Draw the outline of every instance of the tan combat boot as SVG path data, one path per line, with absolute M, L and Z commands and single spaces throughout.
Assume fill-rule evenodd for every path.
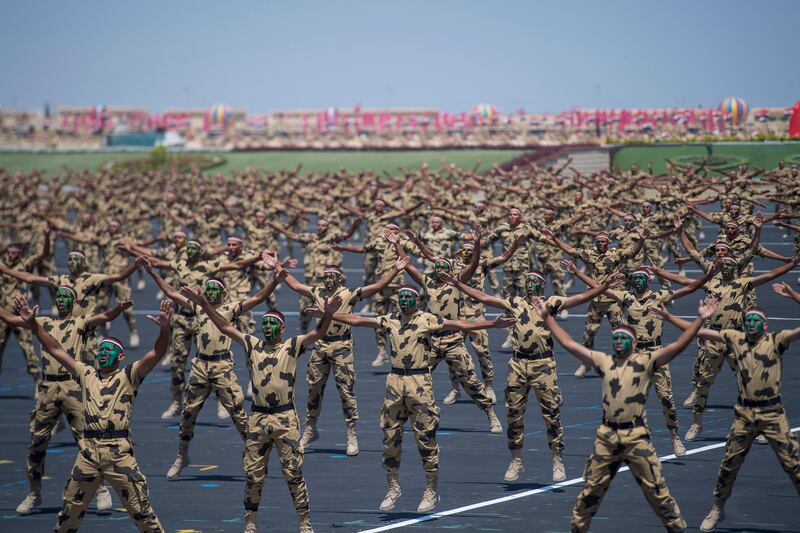
M 228 411 L 224 406 L 221 401 L 220 402 L 218 398 L 217 405 L 217 418 L 220 420 L 230 419 L 230 415 Z
M 244 533 L 257 533 L 258 513 L 255 511 L 245 510 L 245 524 Z
M 522 450 L 511 450 L 512 459 L 504 476 L 505 481 L 516 481 L 524 471 L 524 466 L 521 455 L 522 455 Z
M 385 349 L 385 347 L 379 347 L 378 352 L 375 359 L 372 361 L 371 366 L 374 367 L 379 367 L 384 365 L 389 359 Z
M 347 424 L 346 443 L 346 455 L 352 456 L 358 455 L 359 451 L 359 447 L 357 439 L 355 423 L 352 422 Z
M 178 454 L 173 464 L 168 471 L 166 476 L 168 479 L 172 479 L 178 476 L 182 470 L 190 465 L 190 459 L 188 453 L 189 445 L 189 441 L 181 440 L 179 444 L 179 449 Z
M 172 418 L 181 414 L 182 410 L 182 399 L 183 399 L 181 394 L 176 394 L 173 398 L 172 403 L 168 407 L 161 415 L 161 419 L 165 419 Z
M 419 505 L 417 511 L 421 513 L 429 512 L 435 508 L 440 499 L 438 492 L 438 473 L 426 473 L 426 487 Z
M 489 422 L 490 432 L 494 434 L 499 434 L 503 432 L 502 424 L 496 415 L 494 411 L 493 407 L 490 406 L 486 411 Z
M 95 495 L 96 505 L 97 511 L 101 512 L 106 511 L 112 508 L 113 504 L 112 498 L 109 489 L 105 485 L 101 483 L 98 488 Z
M 717 525 L 725 519 L 724 507 L 718 504 L 714 504 L 709 513 L 702 522 L 700 526 L 700 531 L 705 532 L 711 532 L 715 530 Z
M 453 386 L 453 387 L 446 397 L 443 400 L 443 404 L 447 405 L 451 405 L 455 403 L 461 396 L 460 390 L 457 386 Z
M 31 513 L 33 509 L 41 505 L 42 500 L 41 497 L 41 481 L 37 479 L 32 481 L 31 484 L 30 491 L 16 509 L 16 512 L 21 515 L 27 515 Z
M 394 509 L 395 506 L 401 495 L 401 489 L 399 483 L 399 472 L 390 473 L 387 473 L 388 489 L 384 499 L 380 505 L 380 511 L 388 511 Z
M 307 446 L 311 443 L 319 439 L 319 434 L 316 427 L 317 423 L 317 419 L 313 417 L 309 417 L 306 422 L 306 425 L 299 444 L 301 451 L 304 451 Z
M 686 441 L 691 442 L 695 441 L 700 434 L 704 430 L 699 422 L 696 422 L 691 425 L 684 438 Z
M 558 450 L 559 451 L 553 451 L 552 472 L 553 474 L 552 478 L 553 482 L 557 483 L 566 480 L 565 466 L 562 459 L 562 451 Z
M 674 452 L 677 458 L 686 455 L 686 449 L 680 437 L 677 429 L 672 432 L 672 443 Z
M 584 378 L 588 370 L 588 369 L 584 364 L 580 364 L 580 365 L 576 370 L 573 375 L 577 378 Z
M 684 400 L 683 404 L 682 404 L 684 408 L 688 409 L 692 409 L 694 406 L 696 396 L 695 393 L 694 389 L 693 389 L 689 396 Z

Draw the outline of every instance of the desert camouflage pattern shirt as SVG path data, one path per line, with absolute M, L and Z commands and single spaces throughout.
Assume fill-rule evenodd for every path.
M 94 367 L 96 362 L 90 359 L 84 354 L 86 345 L 93 336 L 93 332 L 88 323 L 90 319 L 88 316 L 70 316 L 63 319 L 41 316 L 37 316 L 36 320 L 39 325 L 58 342 L 66 353 L 75 360 L 83 362 Z M 67 370 L 54 358 L 44 350 L 42 350 L 42 372 L 47 375 L 69 374 Z
M 253 398 L 254 404 L 263 407 L 276 407 L 294 402 L 294 390 L 298 358 L 305 350 L 298 336 L 274 344 L 270 344 L 252 335 L 244 335 L 246 352 L 248 357 L 253 388 Z
M 409 317 L 403 314 L 396 314 L 384 315 L 376 317 L 379 330 L 389 334 L 392 350 L 391 363 L 393 367 L 406 369 L 417 368 L 429 368 L 430 343 L 429 334 L 441 330 L 444 325 L 444 320 L 430 313 L 418 311 Z
M 739 393 L 742 398 L 750 400 L 765 400 L 773 398 L 781 394 L 782 356 L 789 346 L 791 331 L 787 330 L 763 334 L 757 341 L 753 342 L 748 341 L 746 334 L 741 330 L 725 329 L 719 333 L 731 351 L 736 362 L 735 372 Z
M 84 272 L 74 278 L 66 275 L 58 275 L 49 277 L 48 282 L 52 287 L 69 286 L 76 292 L 76 297 L 72 313 L 75 316 L 82 316 L 94 313 L 96 308 L 96 302 L 99 290 L 107 276 L 103 274 L 96 274 Z
M 75 365 L 76 375 L 82 391 L 85 429 L 96 431 L 109 431 L 129 429 L 133 408 L 133 403 L 141 383 L 138 373 L 139 361 L 119 369 L 108 375 L 103 375 L 100 371 L 89 365 L 76 361 Z
M 342 303 L 336 312 L 342 314 L 348 314 L 352 312 L 352 308 L 362 297 L 362 288 L 352 289 L 340 286 L 332 294 L 328 295 L 327 290 L 323 287 L 311 287 L 312 297 L 316 306 L 320 309 L 324 309 L 325 299 L 340 296 L 342 299 Z M 326 335 L 327 336 L 339 336 L 351 332 L 351 326 L 340 322 L 332 321 Z
M 202 308 L 192 303 L 191 308 L 195 317 L 196 337 L 196 342 L 198 353 L 209 355 L 217 354 L 231 351 L 232 339 L 220 331 Z M 215 309 L 217 313 L 230 322 L 241 314 L 244 300 L 240 301 L 223 304 Z
M 617 423 L 629 422 L 646 416 L 646 401 L 650 383 L 650 378 L 655 368 L 655 359 L 651 350 L 635 350 L 626 357 L 618 357 L 595 351 L 590 352 L 593 363 L 602 379 L 603 411 L 604 420 Z
M 544 319 L 540 316 L 525 298 L 516 296 L 511 298 L 502 300 L 503 305 L 509 314 L 517 320 L 511 331 L 511 339 L 513 350 L 529 353 L 541 353 L 554 348 L 550 330 L 546 327 Z M 565 297 L 553 295 L 544 301 L 551 315 L 555 315 L 566 301 Z
M 672 300 L 672 290 L 662 289 L 654 291 L 648 289 L 641 295 L 628 291 L 612 291 L 619 298 L 629 326 L 634 329 L 638 342 L 651 342 L 660 338 L 663 332 L 663 319 L 648 313 L 649 307 L 658 307 L 662 305 L 669 305 Z

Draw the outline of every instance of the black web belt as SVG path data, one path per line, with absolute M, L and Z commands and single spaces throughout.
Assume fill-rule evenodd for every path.
M 208 354 L 196 353 L 196 357 L 204 361 L 217 361 L 231 359 L 231 354 L 227 351 L 223 351 L 225 352 L 220 352 L 212 354 Z
M 54 382 L 60 382 L 72 380 L 75 378 L 70 374 L 42 374 L 43 381 Z
M 646 342 L 636 342 L 636 349 L 646 349 L 656 347 L 662 345 L 662 340 L 660 336 L 654 340 Z
M 533 360 L 538 360 L 552 358 L 553 356 L 553 350 L 546 350 L 548 351 L 539 352 L 515 351 L 513 355 L 514 359 Z
M 327 342 L 332 342 L 348 340 L 352 339 L 352 334 L 350 332 L 340 335 L 327 335 L 322 338 L 322 341 Z
M 646 424 L 644 418 L 640 417 L 635 417 L 632 421 L 624 422 L 614 422 L 606 420 L 604 416 L 603 420 L 603 424 L 610 428 L 614 430 L 625 430 L 632 429 L 638 427 L 644 427 Z
M 402 368 L 392 367 L 391 372 L 392 374 L 404 376 L 417 375 L 423 375 L 431 373 L 429 368 L 412 368 L 406 369 Z
M 255 412 L 265 414 L 275 414 L 289 411 L 294 409 L 293 403 L 288 403 L 283 405 L 271 407 L 262 406 L 256 405 L 254 402 L 251 406 L 252 411 Z
M 769 399 L 761 400 L 753 400 L 742 398 L 740 395 L 737 400 L 740 406 L 741 405 L 745 407 L 758 408 L 768 407 L 782 403 L 782 398 L 779 394 L 778 396 Z
M 90 430 L 85 430 L 83 434 L 85 438 L 98 439 L 106 439 L 129 438 L 129 431 L 126 429 L 123 430 L 108 430 L 104 431 Z

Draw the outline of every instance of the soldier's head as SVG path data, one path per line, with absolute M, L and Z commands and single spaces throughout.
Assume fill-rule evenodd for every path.
M 474 204 L 474 208 L 473 210 L 474 212 L 479 214 L 486 210 L 487 206 L 487 204 L 484 200 L 480 200 Z
M 274 343 L 280 340 L 281 335 L 285 328 L 285 320 L 284 315 L 280 312 L 275 310 L 271 310 L 263 315 L 261 326 L 265 339 L 269 343 Z
M 520 209 L 516 207 L 512 207 L 509 211 L 508 216 L 509 224 L 512 226 L 516 226 L 522 222 L 522 213 Z
M 217 304 L 221 302 L 225 291 L 225 286 L 222 280 L 212 277 L 205 282 L 204 287 L 204 296 L 207 301 L 212 304 Z
M 582 203 L 583 199 L 583 195 L 582 191 L 576 191 L 574 194 L 574 200 L 576 204 L 578 204 Z
M 374 203 L 374 208 L 375 212 L 380 214 L 384 212 L 386 207 L 385 201 L 381 200 L 376 200 Z
M 79 219 L 79 223 L 82 228 L 87 228 L 91 226 L 93 222 L 93 214 L 89 211 L 81 213 Z
M 542 295 L 544 293 L 545 277 L 540 271 L 531 271 L 526 273 L 525 278 L 525 283 L 526 293 L 529 298 Z
M 631 285 L 637 293 L 644 293 L 647 289 L 649 285 L 650 278 L 650 274 L 646 269 L 642 268 L 638 268 L 632 273 L 631 278 Z
M 71 314 L 77 297 L 75 290 L 71 287 L 67 286 L 59 286 L 56 291 L 55 297 L 55 301 L 60 318 Z
M 261 228 L 265 226 L 267 220 L 267 216 L 265 212 L 261 210 L 259 210 L 255 213 L 254 217 L 256 224 L 259 228 Z
M 227 249 L 226 253 L 229 258 L 235 258 L 239 256 L 242 251 L 243 245 L 243 241 L 240 237 L 232 236 L 227 239 Z
M 549 208 L 544 210 L 543 214 L 545 223 L 550 223 L 554 221 L 555 217 L 555 211 Z
M 729 214 L 732 218 L 736 218 L 740 215 L 741 209 L 738 203 L 731 202 L 727 209 L 727 210 Z
M 417 289 L 408 285 L 403 285 L 398 292 L 398 304 L 400 309 L 403 314 L 413 314 L 416 310 L 419 299 L 419 293 Z
M 721 272 L 723 279 L 729 281 L 733 279 L 736 274 L 737 262 L 733 257 L 725 256 L 720 258 L 721 264 Z
M 343 274 L 340 268 L 334 265 L 329 265 L 324 268 L 323 275 L 323 279 L 326 289 L 330 292 L 334 291 L 342 284 Z
M 607 233 L 601 231 L 595 238 L 594 243 L 597 251 L 602 254 L 608 251 L 610 243 L 610 239 Z
M 119 232 L 121 228 L 121 224 L 119 220 L 112 218 L 108 223 L 107 229 L 110 234 L 115 234 Z
M 5 253 L 7 265 L 15 265 L 21 259 L 22 255 L 22 247 L 17 244 L 12 244 L 7 247 Z
M 97 353 L 97 361 L 101 371 L 111 371 L 116 370 L 125 357 L 123 345 L 119 340 L 113 337 L 105 337 L 100 342 Z
M 208 217 L 212 216 L 214 213 L 214 205 L 210 203 L 204 203 L 202 206 L 202 212 L 203 216 Z
M 199 240 L 194 239 L 187 241 L 185 249 L 188 259 L 193 261 L 199 259 L 203 246 Z
M 612 348 L 616 356 L 626 356 L 632 353 L 636 340 L 636 333 L 630 328 L 625 326 L 616 328 L 612 332 Z
M 471 258 L 474 251 L 474 245 L 471 243 L 465 243 L 461 249 L 459 250 L 458 255 L 459 260 L 463 263 L 467 263 Z
M 73 250 L 69 252 L 67 259 L 67 263 L 69 272 L 73 275 L 79 274 L 85 270 L 86 266 L 86 257 L 84 253 L 78 250 Z
M 391 223 L 389 223 L 384 226 L 385 230 L 393 234 L 398 235 L 400 232 L 400 228 L 397 224 Z
M 752 308 L 745 312 L 743 325 L 746 335 L 749 340 L 754 340 L 760 338 L 767 329 L 768 323 L 767 317 L 764 311 L 759 308 Z
M 630 173 L 631 175 L 635 175 L 639 173 L 640 169 L 638 165 L 634 163 L 630 167 Z
M 792 165 L 791 170 L 791 175 L 793 178 L 797 178 L 800 173 L 800 167 L 797 166 L 799 165 Z
M 317 223 L 316 229 L 316 233 L 318 236 L 322 236 L 326 234 L 331 224 L 325 219 L 319 219 Z
M 740 226 L 736 223 L 732 221 L 727 221 L 724 225 L 723 231 L 728 239 L 731 240 L 735 238 L 739 235 L 740 231 Z
M 650 215 L 652 212 L 652 204 L 646 201 L 641 204 L 641 212 L 646 216 Z
M 173 242 L 177 248 L 182 248 L 185 246 L 187 239 L 187 235 L 184 231 L 178 230 L 173 233 Z
M 430 225 L 432 230 L 435 231 L 440 231 L 443 227 L 443 221 L 441 217 L 437 216 L 432 216 L 430 219 Z
M 717 259 L 727 256 L 732 256 L 732 248 L 726 243 L 720 243 L 722 242 L 714 244 L 714 254 Z
M 434 274 L 436 278 L 441 280 L 441 274 L 452 274 L 452 264 L 450 260 L 444 257 L 440 257 L 435 260 L 434 265 Z
M 636 225 L 636 220 L 633 215 L 627 214 L 626 214 L 623 219 L 623 224 L 625 228 L 625 229 L 629 230 L 633 229 Z

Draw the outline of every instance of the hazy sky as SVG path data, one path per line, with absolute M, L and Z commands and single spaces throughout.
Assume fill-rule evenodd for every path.
M 527 112 L 558 111 L 572 107 L 715 106 L 726 95 L 742 96 L 753 106 L 791 106 L 800 96 L 800 70 L 796 56 L 800 1 L 665 0 L 661 1 L 449 1 L 445 0 L 355 1 L 138 1 L 132 2 L 7 0 L 0 4 L 0 107 L 37 108 L 48 102 L 54 105 L 132 105 L 160 111 L 167 107 L 205 107 L 220 101 L 260 114 L 281 108 L 349 106 L 360 102 L 363 107 L 432 107 L 447 111 L 462 111 L 479 102 L 492 103 L 506 113 L 523 107 Z

